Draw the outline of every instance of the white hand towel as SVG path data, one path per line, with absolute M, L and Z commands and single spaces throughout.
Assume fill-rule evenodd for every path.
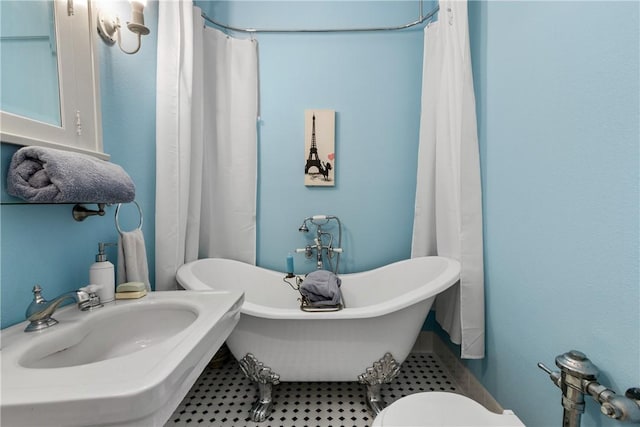
M 147 291 L 151 291 L 149 279 L 148 266 L 144 237 L 141 229 L 136 229 L 132 231 L 120 233 L 119 238 L 117 268 L 117 280 L 118 284 L 129 282 L 141 282 L 145 283 Z

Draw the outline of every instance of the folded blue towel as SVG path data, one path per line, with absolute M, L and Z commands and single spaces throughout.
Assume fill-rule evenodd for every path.
M 8 171 L 7 180 L 7 193 L 30 202 L 53 203 L 103 203 L 107 204 L 132 202 L 135 197 L 135 187 L 129 175 L 118 165 L 98 159 L 88 155 L 48 148 L 31 146 L 22 148 L 13 155 Z
M 341 293 L 339 288 L 341 284 L 341 279 L 331 272 L 326 270 L 316 270 L 307 275 L 300 286 L 299 292 L 313 305 L 337 305 L 341 303 Z

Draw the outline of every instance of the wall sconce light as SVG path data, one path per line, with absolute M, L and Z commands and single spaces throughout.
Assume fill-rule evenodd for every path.
M 124 53 L 131 54 L 137 53 L 141 47 L 141 36 L 149 34 L 150 30 L 144 24 L 144 18 L 143 11 L 146 4 L 146 0 L 130 0 L 131 6 L 131 22 L 127 22 L 127 29 L 137 35 L 138 45 L 136 49 L 132 51 L 128 51 L 123 48 L 121 42 L 120 20 L 118 16 L 114 16 L 104 9 L 99 11 L 97 19 L 97 25 L 98 33 L 107 44 L 112 45 L 117 41 L 120 48 Z

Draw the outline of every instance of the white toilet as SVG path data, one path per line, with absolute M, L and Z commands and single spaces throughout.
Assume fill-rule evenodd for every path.
M 501 414 L 493 413 L 475 401 L 462 395 L 448 392 L 425 392 L 414 394 L 401 398 L 384 409 L 374 420 L 372 427 L 479 427 L 483 426 L 490 427 L 526 427 L 513 412 L 506 410 Z

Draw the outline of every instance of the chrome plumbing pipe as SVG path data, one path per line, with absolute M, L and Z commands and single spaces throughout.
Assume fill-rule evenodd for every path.
M 584 396 L 589 395 L 599 404 L 601 413 L 613 419 L 635 423 L 640 423 L 640 388 L 631 388 L 626 391 L 625 396 L 621 396 L 597 382 L 599 370 L 587 357 L 583 352 L 572 350 L 556 357 L 555 362 L 560 371 L 553 371 L 540 362 L 537 366 L 546 372 L 554 384 L 562 390 L 563 422 L 562 427 L 579 427 L 585 406 Z

